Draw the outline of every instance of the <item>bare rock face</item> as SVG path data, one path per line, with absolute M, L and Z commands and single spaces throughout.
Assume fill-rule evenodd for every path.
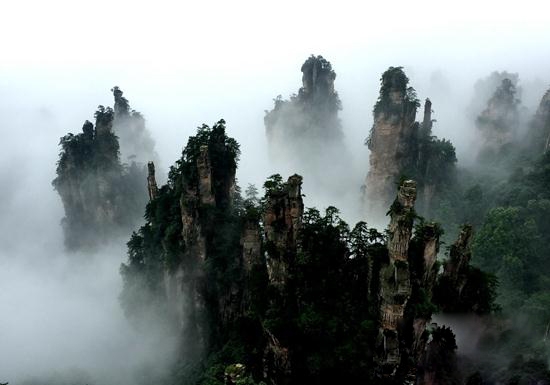
M 282 289 L 286 284 L 289 272 L 289 268 L 296 251 L 297 244 L 296 244 L 298 232 L 301 228 L 302 218 L 304 207 L 301 191 L 302 177 L 296 174 L 291 176 L 281 190 L 269 193 L 267 199 L 267 206 L 264 215 L 264 228 L 268 254 L 267 257 L 267 268 L 270 283 L 276 287 Z
M 263 215 L 264 235 L 266 254 L 266 265 L 269 285 L 276 289 L 276 296 L 270 300 L 278 302 L 284 306 L 292 306 L 295 300 L 294 294 L 289 289 L 289 282 L 296 257 L 298 246 L 297 242 L 298 234 L 302 226 L 302 217 L 304 208 L 301 190 L 302 182 L 302 176 L 295 174 L 288 178 L 287 182 L 281 184 L 266 192 L 266 205 Z M 272 331 L 264 327 L 264 332 L 267 343 L 265 347 L 263 356 L 264 368 L 264 377 L 272 384 L 288 384 L 291 372 L 291 361 L 289 348 L 284 343 L 280 342 L 277 335 Z
M 259 224 L 257 220 L 246 220 L 243 226 L 240 243 L 242 247 L 242 261 L 244 269 L 248 274 L 254 266 L 262 263 L 261 252 L 261 236 Z
M 436 263 L 437 255 L 439 251 L 440 243 L 439 239 L 441 231 L 438 225 L 434 223 L 428 223 L 423 225 L 421 231 L 417 231 L 415 235 L 413 248 L 410 253 L 414 259 L 411 262 L 411 283 L 413 288 L 411 296 L 412 306 L 415 310 L 412 320 L 412 338 L 411 355 L 417 363 L 421 361 L 423 355 L 428 341 L 425 335 L 426 329 L 430 322 L 433 309 L 426 305 L 431 302 L 433 291 L 436 282 L 439 267 Z
M 389 256 L 391 262 L 400 261 L 406 261 L 408 257 L 408 248 L 410 239 L 412 235 L 412 228 L 414 217 L 414 205 L 416 198 L 416 182 L 409 180 L 405 180 L 398 189 L 397 197 L 390 209 L 390 217 L 388 247 Z
M 422 360 L 428 341 L 425 331 L 429 325 L 434 307 L 431 303 L 432 296 L 438 273 L 437 255 L 439 251 L 441 230 L 436 223 L 422 223 L 417 227 L 413 238 L 414 205 L 417 193 L 415 181 L 405 180 L 399 187 L 396 198 L 390 209 L 390 222 L 388 230 L 388 261 L 381 266 L 379 276 L 379 293 L 378 297 L 380 325 L 377 341 L 377 353 L 375 361 L 378 367 L 377 374 L 381 380 L 388 381 L 398 380 L 404 383 L 415 383 L 417 366 Z
M 520 102 L 516 95 L 516 88 L 512 80 L 507 78 L 503 80 L 487 103 L 487 107 L 481 112 L 476 121 L 476 126 L 483 136 L 484 142 L 480 155 L 489 152 L 497 152 L 504 146 L 512 142 L 515 138 L 519 125 L 519 106 Z
M 378 361 L 382 368 L 384 375 L 394 376 L 401 360 L 400 345 L 400 330 L 403 324 L 406 305 L 411 295 L 411 285 L 408 259 L 409 243 L 411 238 L 414 215 L 414 204 L 416 197 L 416 182 L 407 179 L 399 188 L 397 197 L 390 211 L 391 218 L 389 228 L 388 247 L 389 263 L 381 268 L 380 275 L 380 291 L 379 295 L 380 313 L 380 320 L 379 343 L 381 347 Z
M 149 197 L 150 200 L 154 200 L 157 197 L 158 193 L 158 188 L 155 176 L 155 167 L 153 162 L 148 162 L 148 174 L 147 181 Z
M 396 192 L 398 181 L 403 177 L 414 178 L 418 185 L 419 203 L 420 211 L 425 215 L 429 214 L 432 200 L 437 190 L 448 184 L 453 178 L 456 160 L 455 149 L 449 141 L 432 136 L 432 102 L 427 98 L 425 102 L 422 123 L 416 122 L 416 113 L 420 103 L 413 88 L 408 86 L 409 80 L 401 67 L 391 67 L 382 75 L 380 94 L 373 111 L 374 121 L 367 142 L 370 153 L 369 161 L 370 165 L 366 179 L 363 199 L 367 217 L 380 221 L 384 218 L 384 208 L 389 206 Z
M 208 145 L 201 145 L 196 149 L 197 153 L 193 160 L 188 160 L 189 164 L 181 179 L 181 194 L 179 203 L 181 215 L 183 248 L 182 261 L 175 271 L 165 271 L 166 288 L 177 288 L 168 293 L 169 301 L 184 310 L 178 312 L 183 318 L 177 321 L 182 326 L 184 335 L 190 339 L 190 345 L 200 349 L 208 345 L 209 332 L 203 329 L 207 315 L 206 296 L 209 292 L 207 278 L 206 265 L 208 258 L 221 251 L 212 248 L 217 229 L 224 232 L 223 226 L 227 226 L 228 211 L 233 203 L 235 184 L 236 163 L 233 157 L 229 162 L 229 150 L 227 146 L 223 122 L 219 122 L 212 130 L 211 138 Z M 220 323 L 225 325 L 235 318 L 241 311 L 242 288 L 235 282 L 218 295 L 215 317 L 219 317 Z M 248 252 L 253 254 L 257 252 L 257 246 L 250 246 Z M 253 238 L 250 231 L 246 238 Z M 213 161 L 213 156 L 218 161 Z M 249 241 L 254 243 L 254 238 Z
M 366 191 L 365 196 L 368 212 L 379 218 L 383 216 L 382 208 L 388 207 L 396 190 L 395 182 L 398 178 L 414 165 L 416 156 L 415 139 L 417 135 L 418 126 L 415 122 L 418 103 L 415 96 L 408 91 L 408 79 L 400 67 L 396 68 L 392 67 L 382 75 L 381 87 L 379 99 L 374 108 L 374 123 L 368 141 L 368 147 L 371 152 L 369 162 L 370 166 L 366 181 Z
M 200 200 L 201 204 L 207 205 L 211 205 L 215 203 L 215 199 L 212 188 L 212 172 L 210 163 L 209 159 L 208 146 L 201 146 L 200 151 L 200 155 L 197 162 L 197 166 L 199 177 L 199 192 Z
M 459 298 L 463 288 L 467 283 L 469 263 L 471 259 L 471 251 L 470 247 L 473 236 L 473 231 L 471 226 L 467 225 L 462 228 L 462 229 L 456 241 L 451 247 L 449 254 L 449 259 L 445 265 L 443 276 L 449 280 L 457 291 Z

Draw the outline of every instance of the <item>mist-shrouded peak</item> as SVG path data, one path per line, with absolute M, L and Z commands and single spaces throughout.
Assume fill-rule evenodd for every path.
M 142 166 L 151 161 L 158 163 L 158 155 L 155 150 L 155 142 L 146 126 L 144 116 L 139 112 L 130 108 L 129 100 L 123 96 L 123 92 L 117 85 L 111 89 L 114 97 L 114 113 L 113 128 L 115 133 L 119 138 L 121 150 L 121 158 L 122 162 L 136 162 Z
M 494 71 L 486 77 L 477 80 L 474 85 L 474 91 L 472 99 L 470 102 L 468 109 L 470 115 L 475 118 L 486 108 L 488 102 L 493 96 L 495 92 L 502 84 L 502 82 L 507 78 L 515 88 L 518 98 L 521 98 L 522 93 L 522 89 L 519 84 L 519 74 L 506 71 Z
M 339 117 L 342 104 L 335 88 L 336 73 L 329 61 L 322 56 L 310 55 L 300 68 L 302 73 L 302 85 L 296 94 L 291 95 L 289 99 L 283 99 L 280 95 L 275 99 L 273 109 L 266 111 L 264 122 L 268 145 L 268 152 L 272 171 L 291 174 L 296 173 L 303 175 L 310 190 L 320 194 L 320 199 L 326 201 L 338 199 L 359 203 L 359 188 L 350 191 L 349 186 L 360 186 L 360 173 L 356 171 L 351 153 L 344 142 L 344 128 Z M 358 195 L 350 199 L 342 198 L 351 192 Z
M 487 106 L 476 119 L 476 126 L 483 136 L 484 144 L 480 153 L 481 156 L 490 155 L 490 153 L 497 152 L 501 150 L 503 146 L 511 143 L 515 140 L 518 133 L 520 122 L 520 110 L 519 112 L 520 101 L 517 96 L 517 90 L 514 81 L 508 78 L 503 78 L 500 83 L 487 103 Z
M 325 142 L 332 140 L 341 140 L 343 133 L 337 114 L 341 107 L 340 99 L 334 87 L 334 82 L 336 75 L 330 63 L 321 56 L 312 55 L 304 63 L 301 68 L 302 74 L 302 86 L 299 90 L 297 95 L 292 95 L 290 100 L 283 100 L 280 96 L 275 99 L 275 105 L 272 111 L 267 112 L 264 120 L 268 137 L 271 142 L 284 139 L 294 139 L 299 138 L 311 142 L 318 140 Z
M 130 113 L 127 100 L 122 97 L 122 92 L 116 86 L 113 90 L 115 97 L 115 108 L 99 106 L 94 114 L 95 125 L 86 119 L 81 132 L 75 135 L 70 133 L 60 139 L 61 150 L 56 171 L 57 175 L 53 183 L 62 200 L 66 215 L 62 221 L 67 249 L 71 250 L 86 249 L 94 249 L 108 239 L 112 239 L 129 232 L 141 217 L 140 212 L 144 208 L 147 198 L 145 165 L 133 161 L 130 165 L 122 163 L 120 159 L 121 151 L 127 150 L 128 142 L 122 147 L 117 136 L 117 130 L 141 129 L 144 133 L 143 117 L 134 111 Z M 147 157 L 155 154 L 148 153 Z
M 304 63 L 301 68 L 303 74 L 302 79 L 302 87 L 299 91 L 299 97 L 302 101 L 310 103 L 319 107 L 323 106 L 328 110 L 333 113 L 341 109 L 341 104 L 337 93 L 334 88 L 334 82 L 336 75 L 330 63 L 320 55 L 317 56 L 311 55 Z

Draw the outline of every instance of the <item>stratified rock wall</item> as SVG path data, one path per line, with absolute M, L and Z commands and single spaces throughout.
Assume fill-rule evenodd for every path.
M 400 176 L 413 168 L 417 158 L 417 147 L 418 125 L 415 121 L 418 103 L 416 99 L 409 94 L 407 89 L 408 79 L 401 68 L 391 68 L 383 74 L 379 99 L 374 109 L 374 122 L 368 141 L 368 147 L 371 151 L 369 160 L 370 166 L 366 181 L 366 187 L 365 198 L 368 214 L 378 219 L 383 218 L 385 208 L 389 206 L 396 191 L 396 184 Z
M 154 162 L 148 162 L 148 174 L 147 181 L 149 197 L 150 200 L 154 200 L 157 197 L 158 193 L 158 188 L 155 176 L 155 167 Z
M 300 175 L 294 174 L 280 187 L 266 193 L 266 206 L 263 214 L 264 236 L 266 252 L 266 265 L 269 285 L 276 289 L 276 293 L 272 301 L 283 307 L 293 307 L 296 300 L 295 294 L 289 287 L 289 283 L 296 260 L 298 235 L 302 225 L 302 217 L 304 210 L 301 188 L 303 179 Z M 280 336 L 264 326 L 264 332 L 267 343 L 265 347 L 263 359 L 264 365 L 264 377 L 268 379 L 269 384 L 287 384 L 291 373 L 291 361 L 289 348 L 280 340 Z
M 429 223 L 422 226 L 422 231 L 416 233 L 414 238 L 416 250 L 411 250 L 412 257 L 416 259 L 411 262 L 411 279 L 413 290 L 412 298 L 414 302 L 411 307 L 413 311 L 409 312 L 413 314 L 412 321 L 412 345 L 410 351 L 411 355 L 418 364 L 421 359 L 427 344 L 427 339 L 425 335 L 425 331 L 431 319 L 432 309 L 425 306 L 426 304 L 431 302 L 434 287 L 437 279 L 438 267 L 436 263 L 440 245 L 439 237 L 440 233 L 438 225 L 434 223 Z M 419 303 L 423 305 L 419 307 Z
M 301 191 L 302 177 L 295 174 L 289 178 L 282 191 L 277 191 L 273 192 L 267 196 L 267 203 L 263 221 L 264 225 L 265 239 L 267 243 L 268 252 L 267 257 L 267 269 L 270 283 L 276 287 L 282 289 L 285 287 L 289 273 L 289 269 L 295 257 L 298 232 L 301 228 L 302 218 L 304 207 Z
M 384 221 L 385 207 L 389 206 L 395 194 L 399 181 L 403 178 L 411 178 L 416 180 L 419 198 L 418 207 L 422 215 L 429 216 L 436 192 L 449 186 L 453 181 L 456 159 L 455 150 L 452 144 L 444 139 L 439 139 L 432 135 L 432 102 L 427 98 L 425 102 L 422 123 L 415 122 L 416 113 L 420 103 L 413 88 L 408 86 L 409 80 L 401 67 L 391 67 L 382 75 L 380 95 L 373 111 L 374 121 L 367 142 L 370 153 L 369 161 L 370 165 L 364 188 L 363 202 L 367 218 L 375 223 Z
M 380 286 L 379 301 L 380 309 L 379 354 L 377 358 L 384 376 L 394 376 L 401 361 L 400 342 L 400 335 L 406 306 L 411 294 L 411 285 L 408 259 L 409 243 L 411 238 L 414 216 L 414 204 L 416 197 L 416 182 L 407 179 L 398 189 L 397 197 L 390 210 L 391 221 L 389 226 L 388 245 L 389 263 L 380 270 Z
M 451 247 L 449 254 L 449 260 L 445 263 L 443 277 L 447 279 L 452 283 L 452 287 L 457 290 L 458 296 L 456 297 L 460 297 L 461 293 L 467 282 L 468 276 L 469 263 L 471 259 L 471 251 L 470 247 L 473 236 L 473 231 L 471 226 L 467 225 L 462 228 L 462 229 L 456 241 Z

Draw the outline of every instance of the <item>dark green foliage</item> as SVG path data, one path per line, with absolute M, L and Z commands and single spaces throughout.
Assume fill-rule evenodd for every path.
M 498 281 L 494 275 L 484 272 L 479 269 L 469 266 L 463 281 L 467 282 L 460 292 L 457 289 L 457 283 L 446 276 L 442 276 L 438 281 L 434 290 L 433 299 L 434 303 L 444 311 L 451 313 L 468 313 L 487 314 L 499 309 L 495 302 L 497 294 Z
M 404 72 L 402 67 L 391 67 L 386 71 L 384 72 L 380 80 L 381 84 L 380 94 L 373 111 L 375 115 L 381 113 L 390 114 L 403 111 L 408 111 L 415 110 L 420 106 L 420 102 L 417 97 L 414 88 L 408 86 L 409 82 L 409 79 Z M 404 97 L 405 104 L 401 105 L 394 104 L 391 98 L 391 91 L 400 92 Z
M 265 352 L 272 334 L 288 352 L 292 370 L 289 378 L 292 383 L 309 384 L 358 383 L 372 381 L 375 367 L 374 359 L 379 316 L 378 298 L 381 266 L 389 262 L 385 236 L 361 221 L 352 229 L 340 218 L 338 210 L 330 205 L 323 214 L 313 208 L 304 212 L 295 250 L 280 250 L 279 245 L 262 238 L 260 254 L 249 270 L 244 270 L 241 243 L 242 228 L 260 228 L 262 212 L 268 205 L 277 205 L 277 198 L 288 192 L 288 186 L 279 174 L 271 175 L 264 185 L 267 196 L 259 200 L 257 188 L 249 185 L 243 199 L 237 189 L 233 200 L 230 193 L 239 153 L 238 143 L 225 135 L 224 121 L 220 121 L 211 128 L 204 124 L 189 141 L 179 161 L 171 168 L 167 185 L 160 188 L 158 196 L 147 205 L 144 225 L 128 242 L 128 261 L 121 269 L 125 284 L 121 299 L 126 312 L 133 318 L 151 310 L 161 317 L 171 320 L 171 310 L 167 307 L 163 284 L 165 275 L 181 269 L 197 290 L 197 315 L 202 333 L 206 334 L 202 353 L 193 359 L 183 357 L 177 365 L 175 377 L 179 384 L 225 384 L 237 375 L 241 363 L 245 369 L 236 383 L 253 384 L 263 378 Z M 413 272 L 417 286 L 410 301 L 410 316 L 427 318 L 436 310 L 429 289 L 423 289 L 419 282 L 424 272 L 419 268 Z M 419 221 L 412 244 L 410 261 L 421 262 L 423 242 L 442 233 L 440 226 Z M 284 287 L 269 284 L 264 254 L 272 258 L 285 257 L 290 263 Z M 208 157 L 214 202 L 204 203 L 201 199 L 201 187 L 204 177 L 198 167 Z M 200 231 L 206 250 L 203 262 L 199 260 L 193 238 L 182 235 L 191 230 Z M 184 228 L 182 224 L 182 208 L 197 221 L 196 227 Z M 441 349 L 454 350 L 449 338 L 442 331 Z M 413 222 L 417 216 L 413 213 L 404 219 Z M 284 229 L 284 221 L 271 225 Z M 393 210 L 401 211 L 402 207 L 394 205 Z
M 550 274 L 550 268 L 546 262 L 546 257 L 550 252 L 550 222 L 547 217 L 550 213 L 550 154 L 545 154 L 542 158 L 532 163 L 531 166 L 513 174 L 506 183 L 500 184 L 495 194 L 495 201 L 499 206 L 489 211 L 473 242 L 474 263 L 482 269 L 496 275 L 501 283 L 499 293 L 499 302 L 504 306 L 504 310 L 516 310 L 524 306 L 524 310 L 533 316 L 530 321 L 541 333 L 548 321 L 543 314 L 533 310 L 536 306 L 529 305 L 539 301 L 542 293 L 546 291 Z
M 322 216 L 317 210 L 309 209 L 304 216 L 304 221 L 299 240 L 300 247 L 294 272 L 294 283 L 297 308 L 293 323 L 290 330 L 294 330 L 289 342 L 295 352 L 293 364 L 297 369 L 294 374 L 296 383 L 309 383 L 328 384 L 338 380 L 348 382 L 354 382 L 368 379 L 372 370 L 372 346 L 377 330 L 377 312 L 373 312 L 374 303 L 369 298 L 369 285 L 374 285 L 373 268 L 373 259 L 382 258 L 385 249 L 381 243 L 385 238 L 373 229 L 368 229 L 365 223 L 360 221 L 350 233 L 348 225 L 339 218 L 337 209 L 330 206 Z
M 433 379 L 434 383 L 442 384 L 455 385 L 461 384 L 456 359 L 456 350 L 457 348 L 455 336 L 451 329 L 444 326 L 438 327 L 431 331 L 431 341 L 428 345 L 423 359 L 423 363 L 419 369 L 421 378 L 426 375 Z
M 423 182 L 426 184 L 432 184 L 438 186 L 451 185 L 454 181 L 455 165 L 457 161 L 455 149 L 451 142 L 445 139 L 439 139 L 431 135 L 429 138 L 422 138 L 424 142 L 423 150 L 426 161 Z

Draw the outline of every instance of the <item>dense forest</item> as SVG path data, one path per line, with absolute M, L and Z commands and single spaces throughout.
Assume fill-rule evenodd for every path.
M 66 216 L 63 222 L 68 249 L 88 248 L 112 235 L 112 229 L 135 229 L 128 242 L 127 260 L 120 269 L 124 285 L 119 300 L 133 327 L 143 331 L 153 323 L 171 331 L 179 343 L 171 372 L 152 381 L 165 384 L 206 385 L 270 385 L 351 383 L 398 384 L 550 384 L 547 340 L 550 327 L 550 265 L 545 261 L 550 252 L 550 151 L 550 96 L 546 92 L 535 115 L 526 122 L 521 115 L 516 75 L 487 80 L 493 89 L 474 123 L 482 141 L 475 168 L 458 165 L 454 144 L 433 135 L 432 102 L 426 97 L 422 122 L 415 122 L 420 101 L 402 67 L 391 67 L 381 76 L 379 97 L 373 109 L 374 126 L 366 128 L 370 162 L 362 196 L 365 221 L 347 224 L 336 207 L 304 208 L 303 176 L 271 174 L 261 191 L 252 184 L 242 191 L 236 178 L 241 146 L 228 134 L 225 121 L 199 127 L 169 171 L 167 182 L 159 187 L 156 182 L 153 145 L 140 113 L 132 112 L 120 89 L 114 87 L 115 109 L 98 107 L 95 126 L 87 120 L 80 134 L 63 136 L 55 186 L 63 200 Z M 331 163 L 330 152 L 315 154 L 322 146 L 344 151 L 344 130 L 337 114 L 342 105 L 333 85 L 336 75 L 328 61 L 320 56 L 310 56 L 302 66 L 303 86 L 290 100 L 275 99 L 275 109 L 266 113 L 264 121 L 271 153 L 299 153 L 304 143 L 314 144 L 292 161 L 304 164 L 322 158 Z M 473 327 L 479 334 L 473 353 L 462 353 L 455 329 Z M 129 166 L 119 161 L 122 144 L 127 152 L 142 151 Z M 388 226 L 382 230 L 366 223 L 373 217 L 378 224 L 381 218 Z M 122 139 L 125 135 L 140 142 L 128 144 Z

